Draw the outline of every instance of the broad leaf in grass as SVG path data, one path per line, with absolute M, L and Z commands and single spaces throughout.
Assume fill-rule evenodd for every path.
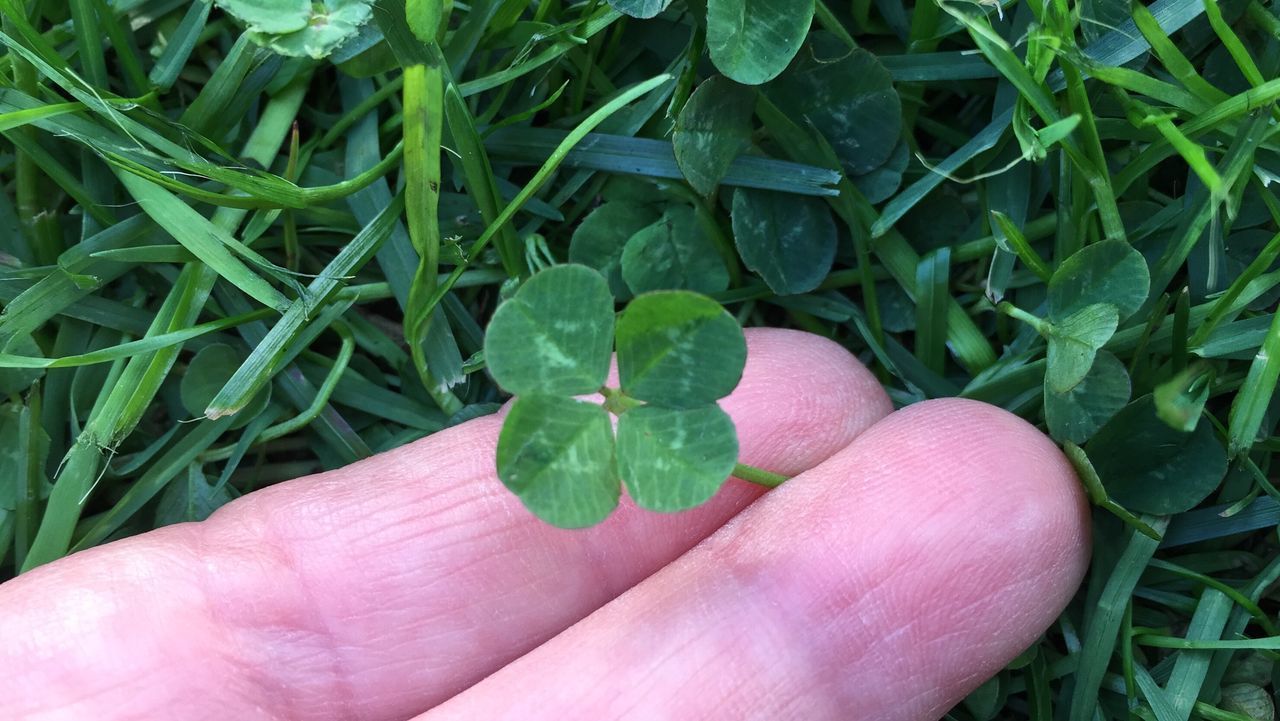
M 7 396 L 23 392 L 42 376 L 45 371 L 38 369 L 6 368 L 0 368 L 0 394 Z M 39 358 L 44 356 L 41 350 L 30 334 L 23 334 L 10 338 L 0 350 L 7 354 Z
M 183 407 L 191 418 L 199 418 L 205 415 L 205 410 L 245 360 L 245 356 L 230 345 L 215 342 L 203 348 L 195 354 L 188 365 L 179 385 L 179 397 Z M 237 413 L 231 425 L 233 429 L 243 427 L 260 414 L 270 399 L 272 386 L 268 384 L 257 394 L 244 411 Z
M 168 484 L 157 502 L 155 517 L 155 526 L 162 526 L 185 522 L 198 522 L 207 519 L 213 512 L 233 499 L 233 490 L 229 484 L 224 484 L 219 487 L 210 484 L 198 464 L 193 464 L 183 478 L 175 479 Z
M 1226 451 L 1216 437 L 1211 424 L 1202 423 L 1191 433 L 1177 431 L 1159 419 L 1151 396 L 1145 396 L 1128 405 L 1099 431 L 1085 448 L 1109 495 L 1123 506 L 1134 511 L 1163 515 L 1184 512 L 1196 506 L 1214 492 L 1226 474 L 1227 466 Z
M 605 381 L 609 366 L 614 319 L 613 298 L 604 277 L 590 268 L 573 264 L 553 267 L 536 274 L 495 312 L 485 335 L 486 364 L 499 385 L 512 394 L 521 395 L 532 393 L 578 395 L 597 391 Z
M 371 19 L 373 0 L 216 0 L 215 4 L 246 25 L 250 39 L 283 55 L 319 59 L 326 58 L 345 42 L 358 34 L 361 27 Z
M 827 34 L 814 34 L 812 54 L 807 49 L 785 73 L 763 89 L 769 98 L 797 123 L 812 125 L 827 140 L 849 174 L 858 175 L 869 173 L 887 162 L 899 144 L 902 118 L 901 101 L 893 85 L 890 73 L 873 54 L 863 49 L 851 50 Z
M 1065 393 L 1055 393 L 1046 383 L 1044 391 L 1045 418 L 1050 433 L 1055 440 L 1083 444 L 1128 403 L 1131 391 L 1130 379 L 1122 362 L 1109 352 L 1099 351 L 1090 369 L 1082 381 Z
M 712 293 L 725 290 L 729 283 L 728 272 L 715 245 L 705 232 L 694 210 L 687 205 L 674 205 L 667 210 L 659 220 L 636 233 L 626 244 L 621 257 L 621 274 L 630 291 L 635 294 L 664 289 L 686 289 L 704 293 Z
M 312 0 L 216 0 L 215 4 L 229 14 L 245 24 L 249 32 L 277 34 L 286 34 L 306 29 L 312 14 Z
M 617 324 L 617 358 L 621 389 L 632 398 L 670 408 L 692 408 L 708 404 L 729 394 L 738 384 L 745 364 L 746 346 L 741 326 L 719 304 L 707 297 L 687 291 L 660 291 L 636 297 L 619 316 Z
M 1145 302 L 1150 288 L 1150 274 L 1145 260 L 1141 254 L 1126 242 L 1118 240 L 1104 240 L 1087 246 L 1067 258 L 1053 274 L 1048 285 L 1048 316 L 1051 321 L 1059 321 L 1087 306 L 1100 303 L 1110 304 L 1116 308 L 1119 321 L 1128 318 Z
M 613 434 L 608 414 L 601 406 L 565 397 L 530 395 L 516 399 L 506 418 L 497 444 L 497 469 L 499 477 L 506 487 L 518 496 L 527 508 L 544 521 L 563 528 L 579 528 L 593 525 L 603 520 L 616 506 L 621 492 L 615 465 Z
M 756 99 L 755 90 L 721 76 L 717 76 L 704 81 L 692 94 L 681 110 L 676 121 L 672 139 L 676 161 L 683 175 L 694 189 L 704 196 L 712 194 L 727 172 L 734 159 L 749 145 L 752 132 L 751 119 Z
M 712 497 L 730 475 L 737 461 L 738 445 L 734 422 L 719 406 L 713 404 L 682 410 L 645 406 L 628 410 L 619 417 L 617 428 L 617 455 L 618 469 L 628 493 L 640 507 L 656 511 L 673 512 L 695 507 Z
M 417 39 L 424 43 L 430 44 L 436 41 L 440 31 L 440 26 L 443 19 L 445 0 L 405 0 L 405 15 L 409 28 Z
M 849 179 L 870 203 L 880 203 L 893 196 L 901 186 L 904 173 L 908 165 L 910 155 L 907 142 L 900 140 L 884 164 L 866 173 L 849 176 Z
M 1054 393 L 1066 393 L 1082 381 L 1089 372 L 1097 352 L 1114 334 L 1118 324 L 1118 319 L 1115 307 L 1109 304 L 1099 303 L 1082 308 L 1058 322 L 1047 324 L 1045 333 L 1048 343 L 1046 377 L 1046 388 Z
M 571 238 L 568 254 L 570 262 L 586 265 L 599 271 L 608 279 L 609 287 L 616 299 L 623 300 L 630 298 L 631 293 L 623 277 L 621 263 L 625 245 L 634 235 L 660 219 L 660 213 L 652 205 L 621 200 L 614 200 L 601 205 L 591 212 L 576 228 Z
M 733 196 L 731 217 L 736 246 L 745 265 L 760 276 L 773 291 L 781 296 L 809 292 L 819 285 L 831 269 L 835 256 L 837 241 L 836 228 L 826 203 L 819 199 L 753 189 L 737 188 Z
M 707 0 L 707 43 L 712 63 L 725 75 L 742 84 L 757 85 L 776 78 L 788 65 L 799 49 L 811 25 L 815 7 L 815 0 Z
M 609 0 L 609 4 L 616 10 L 622 14 L 637 18 L 646 19 L 655 17 L 670 5 L 671 0 Z

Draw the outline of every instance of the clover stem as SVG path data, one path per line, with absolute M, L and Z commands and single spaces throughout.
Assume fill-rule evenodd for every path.
M 610 388 L 606 386 L 601 388 L 599 392 L 605 399 L 603 406 L 606 410 L 615 415 L 620 415 L 630 409 L 643 405 L 643 403 L 626 395 L 624 392 L 619 389 Z
M 733 476 L 746 481 L 770 488 L 776 487 L 788 479 L 788 477 L 738 462 L 732 472 Z
M 1000 303 L 996 308 L 1001 312 L 1009 316 L 1022 321 L 1030 325 L 1039 333 L 1043 335 L 1048 329 L 1048 323 L 1042 319 L 1015 306 L 1006 301 Z

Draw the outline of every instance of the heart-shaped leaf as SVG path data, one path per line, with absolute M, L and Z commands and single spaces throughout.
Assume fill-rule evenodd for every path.
M 622 276 L 621 261 L 625 246 L 630 238 L 659 219 L 659 213 L 650 205 L 619 200 L 603 203 L 595 209 L 581 222 L 572 235 L 569 250 L 569 261 L 593 267 L 607 277 L 612 294 L 621 301 L 632 296 Z
M 1118 324 L 1118 315 L 1115 307 L 1105 303 L 1098 303 L 1080 309 L 1058 322 L 1046 325 L 1048 348 L 1047 352 L 1046 387 L 1052 393 L 1067 393 L 1082 382 L 1091 369 L 1097 352 L 1114 334 Z
M 811 25 L 815 7 L 815 0 L 707 0 L 707 44 L 712 62 L 723 74 L 740 83 L 754 85 L 769 81 L 781 73 L 797 53 Z
M 637 18 L 646 19 L 654 17 L 667 8 L 672 0 L 609 0 L 609 4 L 620 13 Z
M 255 42 L 285 56 L 325 59 L 345 42 L 358 35 L 362 26 L 372 18 L 372 0 L 216 0 L 219 6 L 246 24 L 249 37 Z
M 660 291 L 636 297 L 617 320 L 617 355 L 621 389 L 632 398 L 671 408 L 692 408 L 708 404 L 729 394 L 739 382 L 746 360 L 745 339 L 738 322 L 713 300 L 689 291 Z
M 1129 402 L 1131 390 L 1130 380 L 1123 364 L 1113 354 L 1100 350 L 1085 378 L 1066 393 L 1055 393 L 1046 385 L 1044 391 L 1045 417 L 1050 434 L 1058 441 L 1083 444 Z
M 686 289 L 704 293 L 724 291 L 729 285 L 729 276 L 718 250 L 701 225 L 694 210 L 686 205 L 674 205 L 659 220 L 636 233 L 626 244 L 621 257 L 621 272 L 627 286 L 635 294 L 664 289 Z
M 869 173 L 887 162 L 900 142 L 902 117 L 901 102 L 888 71 L 873 54 L 863 49 L 850 49 L 828 34 L 815 34 L 811 42 L 813 49 L 802 54 L 785 73 L 765 88 L 766 95 L 796 122 L 810 125 L 823 135 L 849 174 L 856 175 Z
M 1152 397 L 1147 395 L 1128 405 L 1099 431 L 1085 448 L 1109 495 L 1126 508 L 1140 512 L 1164 515 L 1190 510 L 1214 492 L 1225 476 L 1227 468 L 1226 451 L 1215 436 L 1211 424 L 1202 423 L 1191 434 L 1175 430 L 1158 418 Z
M 745 265 L 758 274 L 775 293 L 782 295 L 805 293 L 817 287 L 830 270 L 834 261 L 837 242 L 836 229 L 827 205 L 819 199 L 767 191 L 739 188 L 734 191 L 732 206 L 732 224 L 736 245 Z
M 752 132 L 751 119 L 757 95 L 754 90 L 721 76 L 717 76 L 704 81 L 692 94 L 679 113 L 675 126 L 672 139 L 676 161 L 682 173 L 694 189 L 704 196 L 712 194 L 727 172 L 734 159 L 749 145 Z
M 903 175 L 909 163 L 910 153 L 908 144 L 901 139 L 894 148 L 885 163 L 866 173 L 849 176 L 849 179 L 865 197 L 868 202 L 875 203 L 883 202 L 893 196 L 902 184 Z
M 179 398 L 189 417 L 196 418 L 203 416 L 206 409 L 245 360 L 245 356 L 231 346 L 223 343 L 214 343 L 203 348 L 195 354 L 188 365 L 179 385 Z M 267 385 L 257 393 L 245 409 L 237 414 L 231 425 L 232 429 L 244 427 L 265 408 L 270 399 L 272 386 Z
M 216 0 L 215 4 L 223 10 L 246 25 L 250 32 L 276 34 L 286 34 L 306 29 L 312 14 L 312 0 Z
M 1146 300 L 1150 287 L 1150 274 L 1145 260 L 1141 254 L 1126 242 L 1118 240 L 1104 240 L 1084 247 L 1065 260 L 1053 274 L 1048 285 L 1048 316 L 1051 321 L 1059 321 L 1087 306 L 1104 303 L 1114 306 L 1118 313 L 1118 320 L 1124 320 L 1137 311 Z
M 603 385 L 609 368 L 614 321 L 613 300 L 605 278 L 596 271 L 581 265 L 570 264 L 552 267 L 532 276 L 512 298 L 501 305 L 494 314 L 485 336 L 486 363 L 493 377 L 502 388 L 515 395 L 534 394 L 580 395 L 595 391 Z
M 497 445 L 497 468 L 499 477 L 508 489 L 517 495 L 528 509 L 544 521 L 563 528 L 586 527 L 602 521 L 616 506 L 621 492 L 615 466 L 613 435 L 608 413 L 600 406 L 566 397 L 530 395 L 518 398 L 513 404 L 505 420 Z
M 619 417 L 617 429 L 617 456 L 619 472 L 630 496 L 639 506 L 651 510 L 669 512 L 684 510 L 701 504 L 714 495 L 731 473 L 737 461 L 738 444 L 733 420 L 715 404 L 683 410 L 644 406 L 627 411 Z

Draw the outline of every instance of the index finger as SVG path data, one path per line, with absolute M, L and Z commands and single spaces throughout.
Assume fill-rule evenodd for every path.
M 757 487 L 731 480 L 711 503 L 679 515 L 648 514 L 625 503 L 605 524 L 579 532 L 551 528 L 529 514 L 494 477 L 494 449 L 501 420 L 485 417 L 344 469 L 274 486 L 228 505 L 204 523 L 178 525 L 78 554 L 0 586 L 0 665 L 26 672 L 0 675 L 0 691 L 22 718 L 403 718 L 450 697 L 589 614 L 695 545 L 763 492 Z M 793 475 L 831 456 L 891 409 L 886 395 L 858 361 L 833 342 L 794 331 L 762 330 L 748 332 L 749 356 L 741 385 L 723 404 L 737 424 L 744 462 Z

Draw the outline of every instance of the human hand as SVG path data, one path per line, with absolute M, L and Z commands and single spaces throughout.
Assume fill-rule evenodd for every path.
M 422 712 L 421 719 L 934 719 L 1035 640 L 1063 608 L 1082 577 L 1088 557 L 1087 511 L 1071 467 L 1049 440 L 1019 418 L 989 406 L 961 400 L 928 401 L 895 413 L 872 376 L 836 344 L 795 331 L 751 330 L 744 380 L 723 405 L 737 423 L 744 462 L 797 476 L 772 492 L 732 479 L 714 500 L 690 512 L 661 516 L 624 504 L 605 524 L 574 532 L 538 522 L 496 479 L 493 466 L 499 418 L 478 419 L 349 467 L 274 486 L 232 502 L 203 523 L 172 526 L 77 554 L 0 585 L 0 716 L 6 719 L 403 719 Z

